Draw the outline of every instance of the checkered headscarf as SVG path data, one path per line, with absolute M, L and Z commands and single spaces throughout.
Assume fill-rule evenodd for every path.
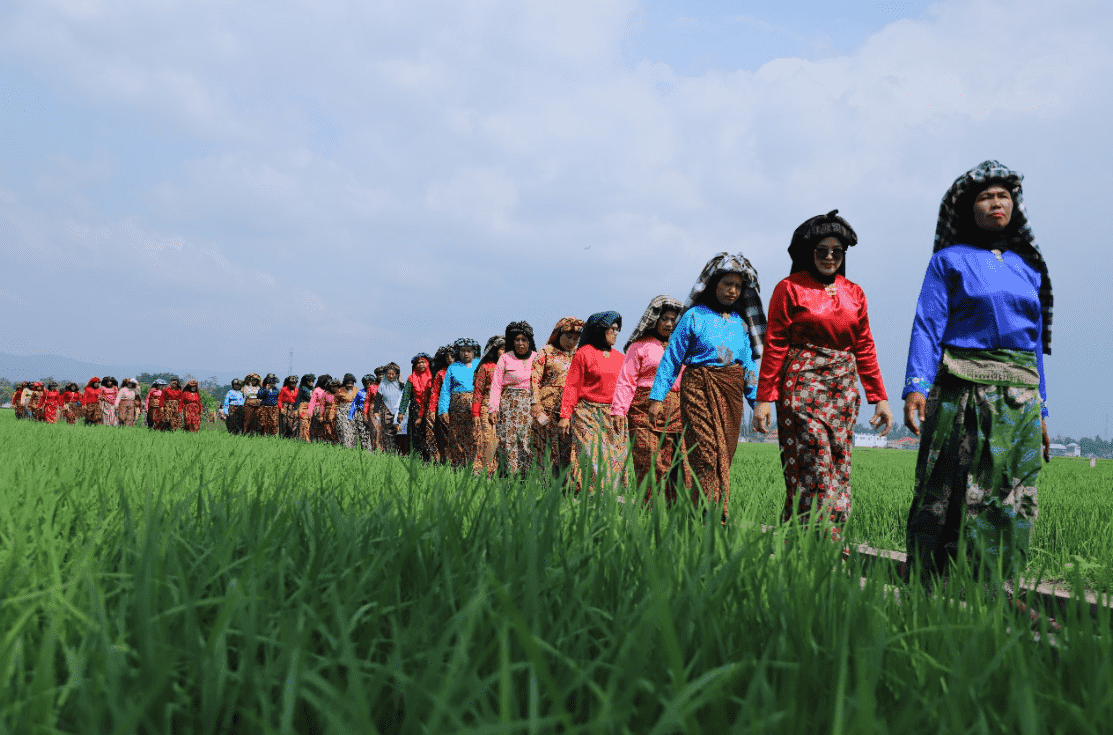
M 750 337 L 754 359 L 760 358 L 763 352 L 763 345 L 767 322 L 762 305 L 759 290 L 758 272 L 740 252 L 733 255 L 723 252 L 717 254 L 707 262 L 684 304 L 685 311 L 696 305 L 713 279 L 727 273 L 737 273 L 742 275 L 744 283 L 742 294 L 731 308 L 745 321 Z
M 678 315 L 682 310 L 682 305 L 680 301 L 666 295 L 659 295 L 652 300 L 640 320 L 638 324 L 624 346 L 624 351 L 628 351 L 633 343 L 653 331 L 663 311 L 670 310 L 676 311 Z
M 1042 340 L 1044 353 L 1050 355 L 1053 296 L 1046 263 L 1034 238 L 1023 201 L 1022 185 L 1023 176 L 994 160 L 987 160 L 957 178 L 942 199 L 934 241 L 933 253 L 954 244 L 968 244 L 972 219 L 973 197 L 989 185 L 999 184 L 1010 191 L 1013 201 L 1013 213 L 1009 225 L 1002 234 L 1006 247 L 1019 255 L 1034 269 L 1042 275 L 1039 290 L 1043 325 Z

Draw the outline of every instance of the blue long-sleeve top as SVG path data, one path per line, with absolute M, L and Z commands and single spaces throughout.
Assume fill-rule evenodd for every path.
M 262 406 L 277 406 L 277 400 L 279 393 L 279 388 L 268 388 L 264 386 L 259 389 L 256 397 L 260 399 Z
M 229 406 L 244 406 L 244 397 L 242 391 L 230 390 L 226 394 L 222 406 L 222 410 L 226 412 Z
M 657 370 L 650 396 L 650 400 L 663 400 L 674 383 L 682 365 L 693 367 L 716 366 L 721 368 L 735 363 L 755 374 L 755 379 L 746 388 L 745 397 L 752 407 L 757 395 L 756 366 L 753 355 L 749 331 L 746 324 L 734 311 L 725 318 L 705 305 L 700 304 L 684 312 L 670 337 L 663 356 Z
M 353 419 L 357 414 L 362 412 L 366 400 L 367 392 L 365 388 L 361 388 L 357 393 L 348 410 L 348 418 Z
M 1041 275 L 1016 253 L 1004 250 L 1000 262 L 992 251 L 968 245 L 952 245 L 934 254 L 929 263 L 917 304 L 910 344 L 903 398 L 915 391 L 927 395 L 934 382 L 944 347 L 972 349 L 1006 349 L 1034 352 L 1039 376 L 1039 393 L 1043 404 L 1042 415 L 1047 415 L 1042 336 L 1042 315 L 1039 294 Z
M 452 394 L 461 392 L 468 393 L 474 390 L 474 373 L 479 361 L 474 359 L 471 365 L 460 362 L 451 363 L 447 368 L 437 403 L 437 414 L 440 415 L 448 412 Z

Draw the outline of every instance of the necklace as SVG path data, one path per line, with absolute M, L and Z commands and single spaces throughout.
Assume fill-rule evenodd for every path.
M 1003 262 L 1002 250 L 994 248 L 994 249 L 990 250 L 999 262 Z
M 831 296 L 837 296 L 837 286 L 834 282 L 826 285 L 824 290 Z

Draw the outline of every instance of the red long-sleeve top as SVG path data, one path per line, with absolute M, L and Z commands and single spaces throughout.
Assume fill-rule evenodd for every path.
M 474 418 L 480 416 L 484 401 L 489 399 L 492 377 L 495 367 L 495 363 L 488 362 L 480 365 L 474 373 L 473 384 L 473 396 L 471 412 Z
M 364 416 L 369 419 L 374 411 L 375 396 L 377 395 L 378 389 L 379 387 L 377 383 L 372 383 L 367 390 L 364 403 L 363 410 Z
M 23 391 L 23 388 L 18 388 L 12 393 L 11 404 L 13 407 L 21 405 L 20 402 Z
M 869 324 L 866 298 L 860 286 L 837 274 L 834 281 L 835 294 L 827 293 L 826 286 L 804 271 L 799 271 L 784 279 L 775 287 L 770 300 L 764 353 L 761 360 L 757 400 L 772 402 L 778 400 L 780 383 L 786 355 L 792 346 L 807 345 L 852 352 L 856 358 L 858 374 L 870 404 L 887 399 L 886 393 Z
M 446 372 L 446 369 L 440 369 L 434 376 L 430 383 L 426 401 L 426 408 L 431 416 L 431 420 L 435 418 L 437 401 L 440 394 Z
M 38 407 L 42 409 L 51 408 L 56 408 L 61 406 L 63 401 L 61 395 L 58 391 L 52 391 L 48 390 L 43 392 L 42 396 L 40 399 Z
M 94 388 L 90 386 L 86 386 L 81 401 L 82 405 L 88 405 L 97 403 L 100 398 L 102 390 L 101 388 Z
M 621 351 L 611 348 L 609 356 L 591 345 L 582 345 L 576 352 L 569 367 L 563 392 L 560 413 L 561 418 L 569 418 L 578 402 L 584 400 L 591 402 L 608 404 L 612 402 L 615 386 L 625 357 Z
M 81 394 L 77 392 L 70 391 L 66 391 L 61 394 L 61 399 L 63 403 L 80 402 L 81 398 Z
M 180 394 L 180 405 L 184 410 L 185 404 L 201 404 L 202 401 L 199 393 L 195 393 L 188 391 L 182 391 Z
M 296 404 L 297 390 L 288 388 L 283 386 L 279 391 L 277 402 L 280 411 L 282 411 L 286 403 Z
M 180 400 L 183 391 L 169 387 L 162 389 L 161 394 L 159 397 L 159 407 L 164 409 L 167 400 Z

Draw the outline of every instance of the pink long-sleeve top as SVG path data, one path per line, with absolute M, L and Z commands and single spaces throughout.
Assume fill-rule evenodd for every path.
M 615 385 L 610 414 L 614 416 L 626 416 L 633 400 L 636 390 L 640 388 L 652 388 L 658 367 L 664 354 L 666 344 L 651 335 L 632 343 L 626 354 Z M 679 391 L 680 381 L 683 371 L 682 367 L 670 391 Z
M 121 402 L 133 400 L 137 397 L 136 390 L 125 387 L 119 389 L 118 394 L 113 404 L 118 408 Z
M 321 388 L 315 388 L 312 393 L 307 409 L 307 416 L 313 416 L 315 408 L 319 407 L 323 409 L 325 403 L 331 403 L 335 401 L 335 395 L 332 394 Z
M 161 390 L 152 387 L 147 393 L 144 406 L 144 410 L 149 413 L 152 401 L 154 401 L 155 406 L 157 408 L 161 401 Z
M 497 413 L 499 409 L 503 388 L 531 391 L 531 377 L 535 352 L 531 352 L 525 360 L 520 359 L 511 351 L 503 354 L 497 362 L 492 375 L 489 404 L 489 413 Z
M 581 400 L 597 403 L 609 404 L 612 400 L 617 379 L 624 360 L 624 354 L 620 351 L 612 348 L 608 356 L 591 345 L 583 345 L 575 353 L 568 371 L 562 398 L 560 413 L 561 419 L 570 418 L 577 403 Z

